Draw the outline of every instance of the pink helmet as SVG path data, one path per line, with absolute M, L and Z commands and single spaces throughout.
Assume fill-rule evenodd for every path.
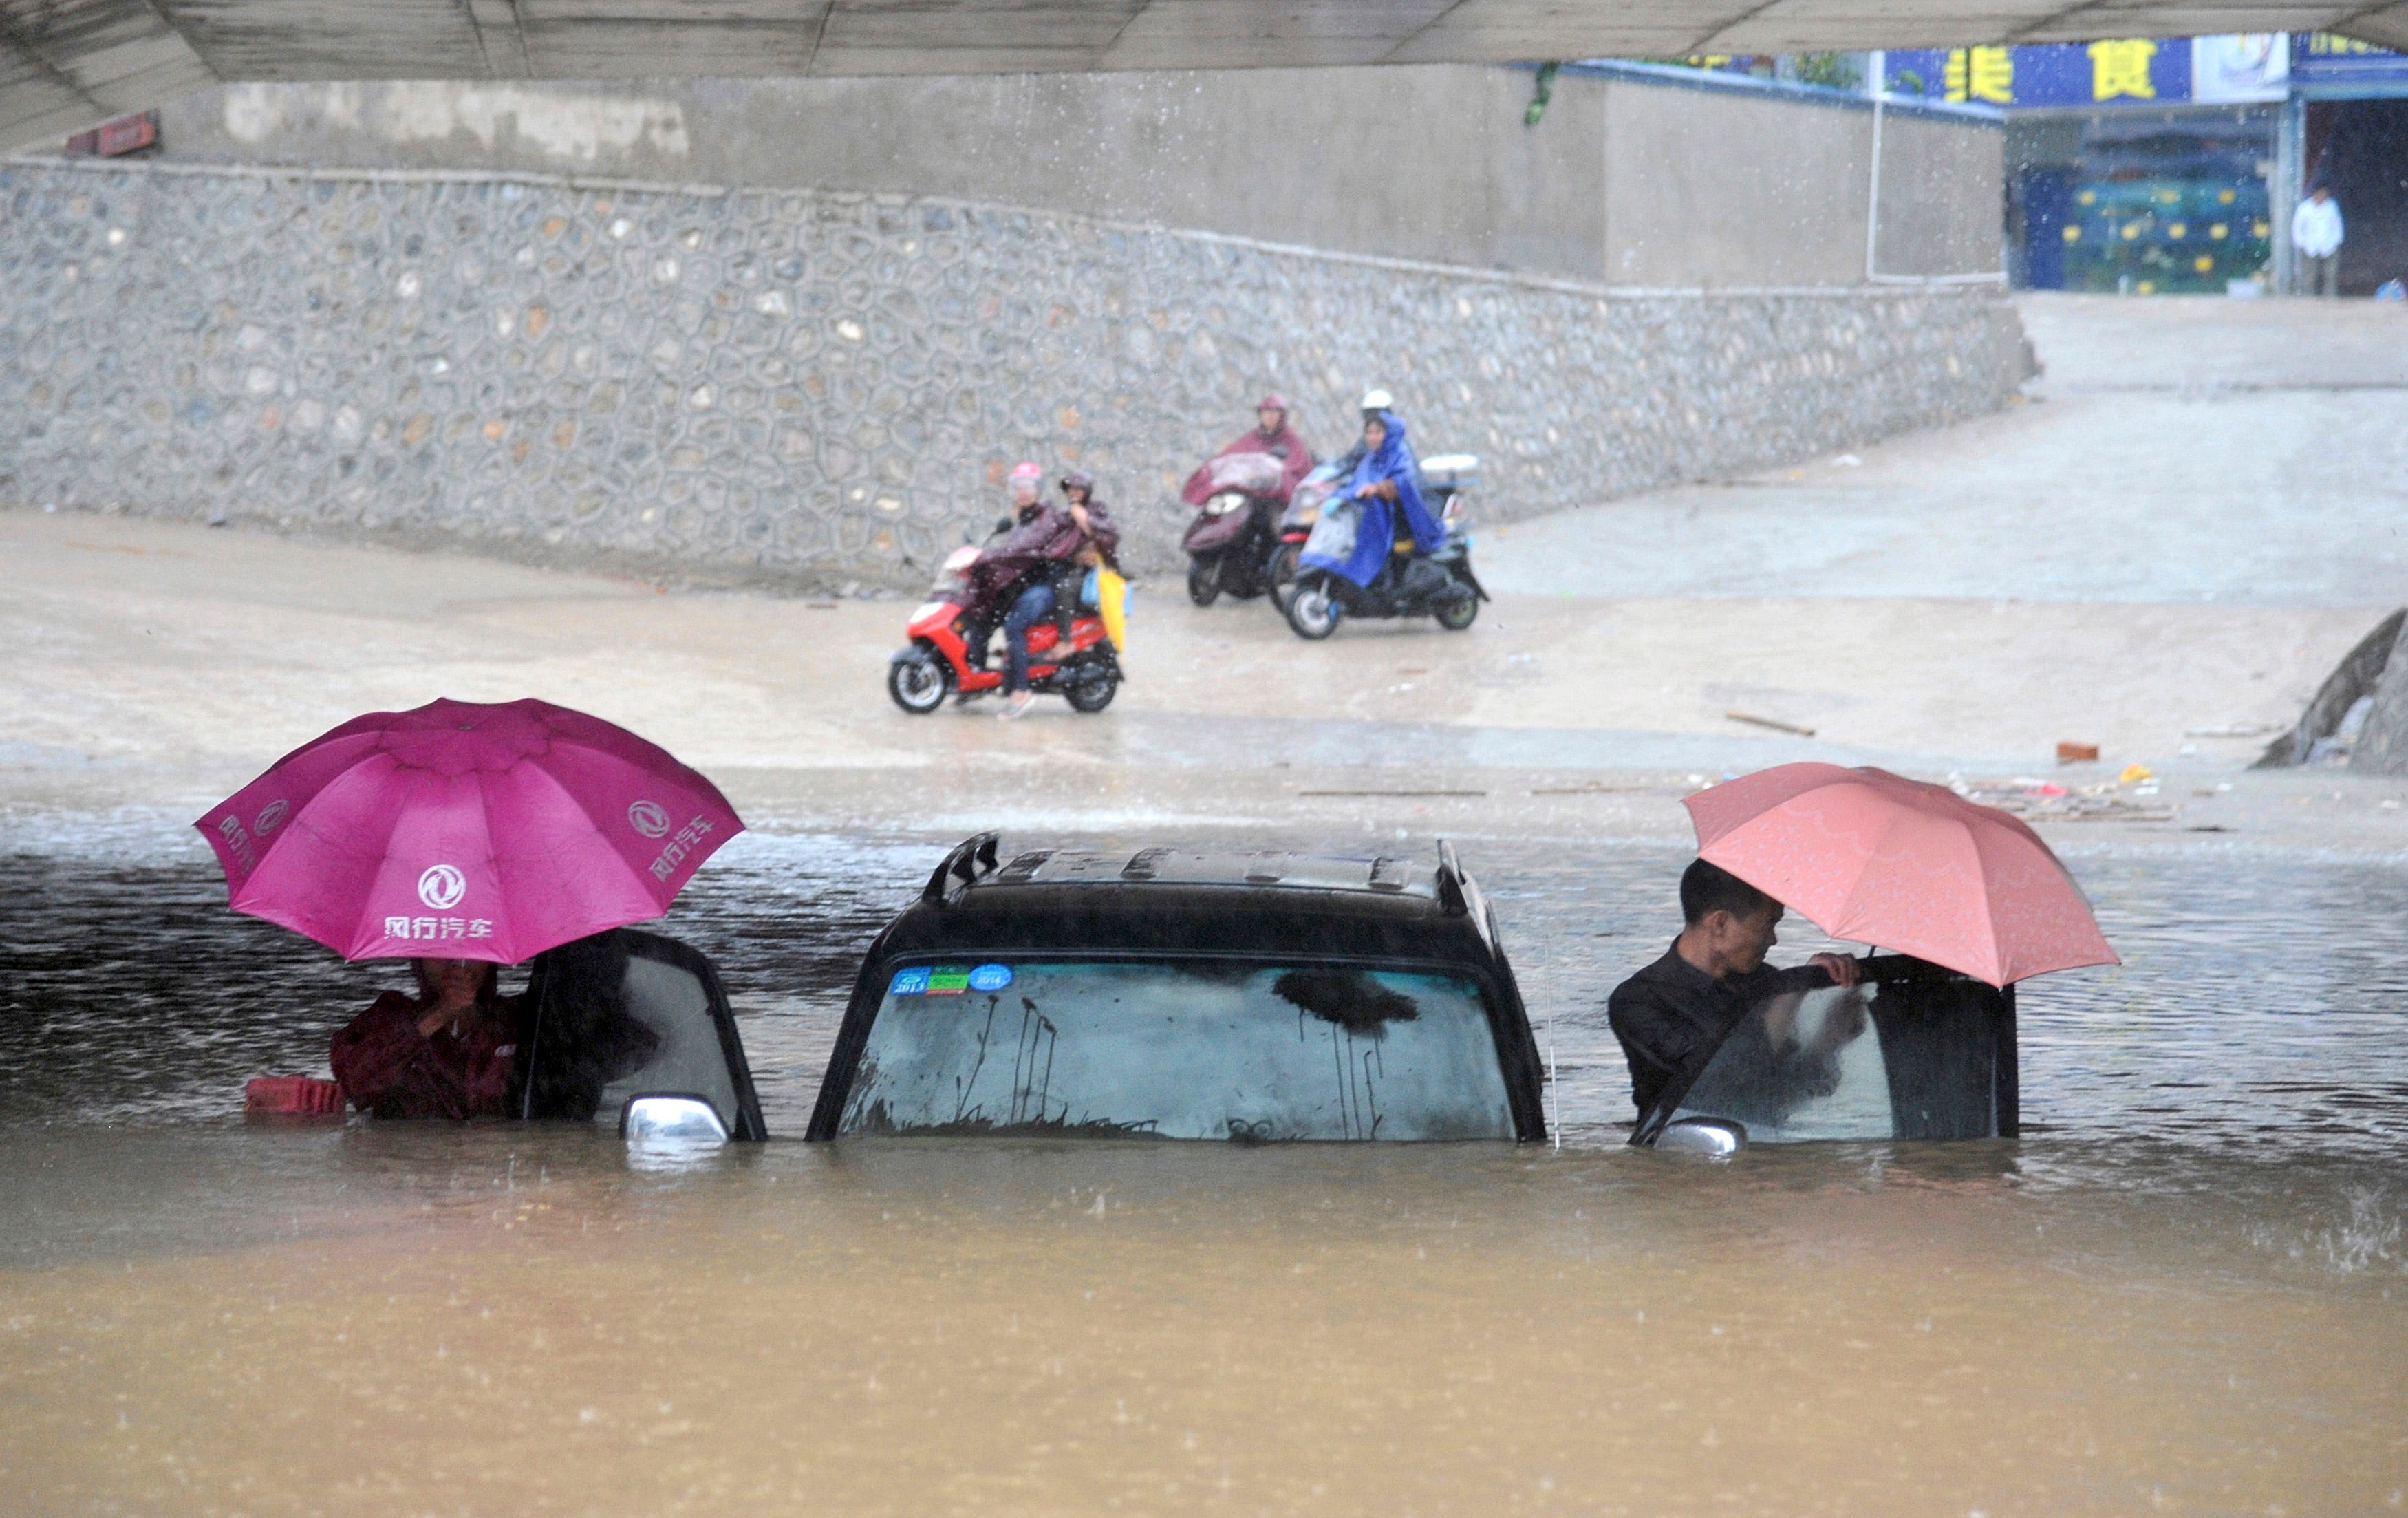
M 1010 472 L 1009 480 L 1015 483 L 1025 480 L 1041 484 L 1044 473 L 1035 462 L 1023 462 L 1014 465 Z
M 1273 409 L 1284 413 L 1290 408 L 1285 395 L 1276 392 L 1272 392 L 1265 394 L 1258 404 L 1257 410 Z

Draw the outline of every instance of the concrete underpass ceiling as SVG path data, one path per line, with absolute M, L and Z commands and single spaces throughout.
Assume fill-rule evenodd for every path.
M 0 0 L 0 150 L 49 141 L 212 83 L 265 80 L 901 75 L 1377 64 L 1825 50 L 2328 29 L 2408 51 L 2408 2 L 2376 6 L 2212 0 Z

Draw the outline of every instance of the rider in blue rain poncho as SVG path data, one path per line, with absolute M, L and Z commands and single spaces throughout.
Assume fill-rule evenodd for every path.
M 1400 509 L 1417 553 L 1431 554 L 1445 544 L 1445 530 L 1425 505 L 1418 487 L 1418 465 L 1407 443 L 1407 424 L 1393 412 L 1387 393 L 1375 391 L 1365 396 L 1363 441 L 1349 454 L 1354 467 L 1332 496 L 1358 502 L 1358 520 L 1351 550 L 1341 558 L 1319 551 L 1309 542 L 1300 558 L 1301 565 L 1335 572 L 1359 587 L 1367 587 L 1383 568 L 1397 536 L 1395 512 Z

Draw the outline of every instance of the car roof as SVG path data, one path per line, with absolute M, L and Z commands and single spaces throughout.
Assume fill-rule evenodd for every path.
M 1344 856 L 1312 855 L 1287 851 L 1243 852 L 1149 846 L 1127 853 L 1041 848 L 1018 853 L 993 874 L 969 881 L 966 891 L 984 893 L 1017 885 L 1060 885 L 1148 887 L 1167 885 L 1211 885 L 1259 889 L 1352 892 L 1369 896 L 1411 896 L 1431 904 L 1438 899 L 1438 879 L 1433 859 L 1387 853 Z
M 987 833 L 960 844 L 934 872 L 921 896 L 881 935 L 873 958 L 973 951 L 1144 953 L 1268 953 L 1439 961 L 1493 969 L 1497 962 L 1484 904 L 1449 849 L 1347 857 L 1280 851 L 1251 852 L 1154 846 L 1125 852 L 1037 848 L 999 860 L 996 836 Z

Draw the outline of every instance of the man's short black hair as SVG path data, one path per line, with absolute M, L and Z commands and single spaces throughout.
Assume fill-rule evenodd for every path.
M 1770 895 L 1700 857 L 1688 866 L 1681 880 L 1680 896 L 1685 925 L 1698 926 L 1714 910 L 1726 910 L 1735 917 L 1745 917 L 1778 904 Z

